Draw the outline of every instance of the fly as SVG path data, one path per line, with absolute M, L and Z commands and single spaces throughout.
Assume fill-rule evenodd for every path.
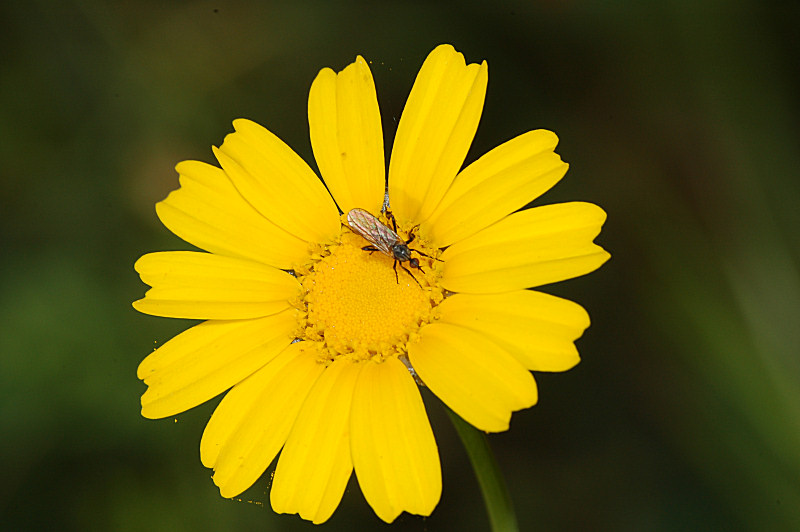
M 403 263 L 408 262 L 410 267 L 417 269 L 424 273 L 419 264 L 419 260 L 411 256 L 411 251 L 434 260 L 438 260 L 417 250 L 412 250 L 407 246 L 416 238 L 412 230 L 408 240 L 404 241 L 398 236 L 395 218 L 390 212 L 386 211 L 387 216 L 392 223 L 391 229 L 370 213 L 360 208 L 355 208 L 349 211 L 347 218 L 351 230 L 372 244 L 361 248 L 371 252 L 380 251 L 394 260 L 393 268 L 398 284 L 399 280 L 397 269 L 398 263 L 415 281 L 421 287 L 420 283 Z

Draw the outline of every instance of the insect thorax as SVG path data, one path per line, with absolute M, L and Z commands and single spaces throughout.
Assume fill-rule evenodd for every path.
M 402 262 L 405 261 L 409 261 L 411 258 L 411 253 L 409 247 L 405 244 L 397 244 L 392 247 L 393 257 L 397 260 Z

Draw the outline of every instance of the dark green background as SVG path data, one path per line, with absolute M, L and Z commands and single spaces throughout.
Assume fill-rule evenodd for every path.
M 488 59 L 491 77 L 483 117 L 469 160 L 527 129 L 548 128 L 560 135 L 559 154 L 572 165 L 564 181 L 536 203 L 583 200 L 599 203 L 610 215 L 599 241 L 614 256 L 598 273 L 546 288 L 586 306 L 594 323 L 578 344 L 584 361 L 569 373 L 539 376 L 540 405 L 514 415 L 510 432 L 489 437 L 509 483 L 523 530 L 800 530 L 800 230 L 798 83 L 800 11 L 795 3 L 747 1 L 577 2 L 222 2 L 86 2 L 2 2 L 0 42 L 0 457 L 0 529 L 9 530 L 284 531 L 314 528 L 295 517 L 274 515 L 268 508 L 267 476 L 236 502 L 220 498 L 198 456 L 199 439 L 213 403 L 171 419 L 151 422 L 140 417 L 136 365 L 158 344 L 185 328 L 187 323 L 138 315 L 129 305 L 145 291 L 131 267 L 139 254 L 187 247 L 158 223 L 152 206 L 178 184 L 173 165 L 186 158 L 213 162 L 210 145 L 220 143 L 236 117 L 248 117 L 268 127 L 312 162 L 306 119 L 307 90 L 320 67 L 343 68 L 360 53 L 372 64 L 389 147 L 408 92 L 424 56 L 437 44 L 451 42 L 472 62 Z M 443 462 L 444 493 L 431 518 L 400 516 L 393 530 L 484 530 L 488 524 L 467 458 L 436 401 L 428 402 Z M 353 482 L 325 530 L 384 529 Z

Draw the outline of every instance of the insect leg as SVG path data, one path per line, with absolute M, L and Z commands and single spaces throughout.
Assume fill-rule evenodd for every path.
M 409 238 L 406 242 L 407 245 L 414 241 L 416 237 L 416 232 L 419 228 L 421 226 L 417 225 L 413 227 L 412 227 L 408 234 Z
M 420 226 L 419 224 L 411 228 L 411 229 L 408 233 L 408 238 L 405 242 L 407 245 L 414 241 L 416 236 L 416 232 Z M 396 220 L 394 216 L 388 209 L 385 213 L 387 220 L 391 221 L 394 232 L 397 233 L 397 229 Z
M 370 256 L 373 252 L 377 251 L 381 251 L 379 249 L 374 246 L 370 245 L 362 247 L 362 250 L 371 252 L 370 253 Z
M 408 269 L 401 263 L 400 265 L 403 270 L 407 272 L 412 279 L 417 283 L 420 288 L 422 288 L 422 286 L 409 269 Z M 399 262 L 397 261 L 396 260 L 395 265 Z M 396 275 L 397 275 L 396 269 L 395 271 Z M 398 285 L 399 283 L 399 278 L 398 280 Z M 420 267 L 420 271 L 422 271 L 421 269 Z
M 397 233 L 397 229 L 396 222 L 395 218 L 391 211 L 387 210 L 385 212 L 388 221 L 389 219 L 392 223 L 392 227 L 395 233 Z
M 443 262 L 442 260 L 431 256 L 424 253 L 415 249 L 413 251 L 421 255 L 431 259 L 434 260 L 438 261 Z

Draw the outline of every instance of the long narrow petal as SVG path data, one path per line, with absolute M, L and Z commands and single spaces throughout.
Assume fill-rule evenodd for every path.
M 294 342 L 287 347 L 269 363 L 233 387 L 222 399 L 207 423 L 200 442 L 200 458 L 205 467 L 214 468 L 223 449 L 231 440 L 244 421 L 248 420 L 253 413 L 260 415 L 261 411 L 255 407 L 268 395 L 275 395 L 271 393 L 272 386 L 277 385 L 276 375 L 280 373 L 289 365 L 306 360 L 303 356 L 310 353 L 304 349 L 306 342 Z
M 284 269 L 291 269 L 294 265 L 305 262 L 308 257 L 308 243 L 282 229 L 257 212 L 239 193 L 223 170 L 205 163 L 194 161 L 183 161 L 176 166 L 180 178 L 181 188 L 170 193 L 166 199 L 156 205 L 157 216 L 168 229 L 184 240 L 207 251 L 222 255 L 250 259 Z
M 466 328 L 444 323 L 436 323 L 424 327 L 420 332 L 420 340 L 409 345 L 409 358 L 418 375 L 434 394 L 460 416 L 478 429 L 488 432 L 498 432 L 507 430 L 512 412 L 535 405 L 537 398 L 537 389 L 532 375 L 515 358 L 485 336 Z
M 524 206 L 548 190 L 564 176 L 568 167 L 554 151 L 558 141 L 554 133 L 544 130 L 534 130 L 521 135 L 495 148 L 464 169 L 457 177 L 434 212 L 425 224 L 426 230 L 422 233 L 437 247 L 445 247 L 476 233 Z
M 308 114 L 311 142 L 315 158 L 325 182 L 341 210 L 345 213 L 356 207 L 379 213 L 384 199 L 386 172 L 380 114 L 372 75 L 365 60 L 359 55 L 355 61 L 337 75 L 329 68 L 323 69 L 312 84 L 309 95 Z
M 444 262 L 442 285 L 449 290 L 456 292 L 481 293 L 493 293 L 539 286 L 583 275 L 596 269 L 611 257 L 606 251 L 592 243 L 606 218 L 605 212 L 594 204 L 573 202 L 539 207 L 515 213 L 476 234 L 449 247 L 440 257 Z
M 257 211 L 277 225 L 301 239 L 311 242 L 331 242 L 339 233 L 340 227 L 339 214 L 335 204 L 320 180 L 302 159 L 288 146 L 276 136 L 261 126 L 249 120 L 238 119 L 233 122 L 236 132 L 227 135 L 221 147 L 214 150 L 215 156 L 238 190 Z
M 574 342 L 589 325 L 589 317 L 585 310 L 577 303 L 540 292 L 523 290 L 499 294 L 456 294 L 444 300 L 439 306 L 441 322 L 454 324 L 469 328 L 486 336 L 517 358 L 527 369 L 537 371 L 565 371 L 575 366 L 580 360 Z
M 211 254 L 185 251 L 151 253 L 143 256 L 134 264 L 144 283 L 154 287 L 147 291 L 144 299 L 134 302 L 133 307 L 143 313 L 166 317 L 197 319 L 245 319 L 267 316 L 289 308 L 289 301 L 299 295 L 300 286 L 296 278 L 281 270 L 258 262 Z
M 264 367 L 234 387 L 219 404 L 206 427 L 201 442 L 201 459 L 204 465 L 215 470 L 213 479 L 223 497 L 234 497 L 250 487 L 264 472 L 285 442 L 299 410 L 306 396 L 325 367 L 318 362 L 318 353 L 316 349 L 307 349 L 306 342 L 298 342 L 291 345 Z
M 422 515 L 430 515 L 440 498 L 442 484 L 438 450 L 418 388 L 405 365 L 396 358 L 390 358 L 382 363 L 366 362 L 357 382 L 353 399 L 351 426 L 352 454 L 355 472 L 364 496 L 378 516 L 386 522 L 392 522 L 402 511 Z
M 144 381 L 148 388 L 141 398 L 143 416 L 152 419 L 170 416 L 182 412 L 213 398 L 244 379 L 269 362 L 292 341 L 292 333 L 297 325 L 296 310 L 290 309 L 271 316 L 250 320 L 222 321 L 206 321 L 187 330 L 167 342 L 143 360 L 138 369 L 138 377 Z
M 410 94 L 399 123 L 390 161 L 389 174 L 389 195 L 393 212 L 400 222 L 420 223 L 425 221 L 440 201 L 461 167 L 474 137 L 482 111 L 488 78 L 487 63 L 466 65 L 463 55 L 457 52 L 449 45 L 440 45 L 430 53 L 421 68 Z
M 328 367 L 319 378 L 306 399 L 297 418 L 277 464 L 270 496 L 273 510 L 278 513 L 298 513 L 302 518 L 318 524 L 327 520 L 338 505 L 353 469 L 350 446 L 350 415 L 353 392 L 362 364 L 354 364 L 345 359 L 339 359 Z

